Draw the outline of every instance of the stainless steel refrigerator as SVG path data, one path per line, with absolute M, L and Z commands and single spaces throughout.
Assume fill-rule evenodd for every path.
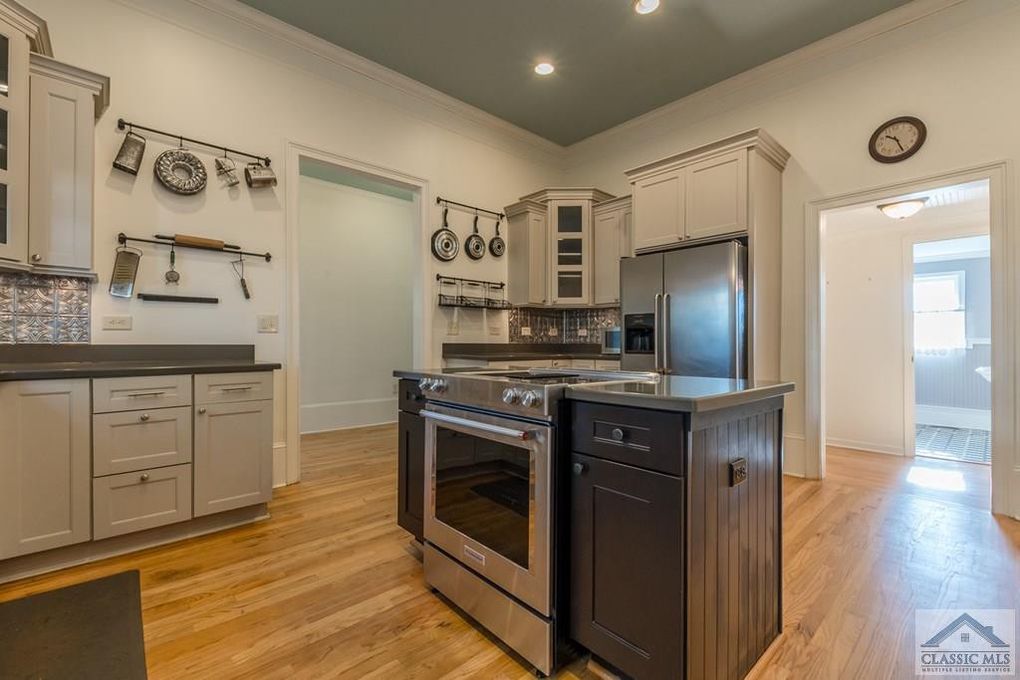
M 747 314 L 746 287 L 747 255 L 745 246 L 735 241 L 638 256 L 621 260 L 621 306 L 623 333 L 621 356 L 622 368 L 626 370 L 653 371 L 674 375 L 738 378 L 747 378 Z

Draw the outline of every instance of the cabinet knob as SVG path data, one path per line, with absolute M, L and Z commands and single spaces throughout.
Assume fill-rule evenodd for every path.
M 573 472 L 575 476 L 579 476 L 583 475 L 587 468 L 586 464 L 578 462 L 573 464 Z
M 198 409 L 198 414 L 203 415 L 207 412 L 207 409 L 204 407 Z
M 144 473 L 140 475 L 140 481 L 145 482 L 149 480 L 149 475 L 148 473 Z
M 144 422 L 148 421 L 150 418 L 149 414 L 141 414 L 140 419 L 143 423 Z
M 42 260 L 42 256 L 39 254 L 32 254 L 31 257 L 31 261 L 34 262 L 39 262 Z
M 618 442 L 622 442 L 624 438 L 624 431 L 620 428 L 614 428 L 610 433 L 613 440 Z

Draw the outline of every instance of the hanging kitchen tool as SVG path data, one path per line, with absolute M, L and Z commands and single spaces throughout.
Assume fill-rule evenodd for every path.
M 473 233 L 466 238 L 465 243 L 465 251 L 469 258 L 473 260 L 479 260 L 484 256 L 486 248 L 486 242 L 479 233 L 478 224 L 478 216 L 476 212 L 474 217 L 473 226 Z
M 459 252 L 460 246 L 458 236 L 448 227 L 448 209 L 444 209 L 443 214 L 443 226 L 432 234 L 431 241 L 431 247 L 434 257 L 441 261 L 448 262 L 454 260 Z
M 116 256 L 109 289 L 110 296 L 126 298 L 132 297 L 137 272 L 142 251 L 136 248 L 122 245 L 116 249 Z
M 165 280 L 168 285 L 177 285 L 180 280 L 180 274 L 175 269 L 176 257 L 175 252 L 175 248 L 171 245 L 170 254 L 170 268 L 165 274 Z
M 500 229 L 501 217 L 496 218 L 495 236 L 489 241 L 488 248 L 492 256 L 498 258 L 504 256 L 506 249 L 506 243 L 500 234 Z
M 230 262 L 235 274 L 239 277 L 241 289 L 246 300 L 251 300 L 251 294 L 245 277 L 244 262 L 244 257 L 242 254 L 239 259 L 240 260 Z M 240 269 L 238 269 L 238 265 L 240 265 Z
M 215 163 L 217 175 L 224 183 L 226 187 L 231 188 L 237 186 L 240 182 L 237 172 L 236 163 L 230 157 L 224 156 L 215 158 Z
M 134 132 L 132 127 L 126 134 L 121 146 L 113 163 L 114 168 L 136 176 L 141 166 L 146 146 L 146 139 Z
M 179 148 L 166 151 L 157 156 L 154 166 L 154 173 L 157 178 L 168 190 L 181 195 L 191 195 L 199 193 L 206 188 L 207 180 L 207 173 L 204 165 L 198 157 L 183 147 L 183 139 Z
M 253 162 L 246 165 L 244 173 L 247 185 L 251 188 L 263 188 L 276 186 L 278 181 L 275 173 L 270 166 L 259 162 Z

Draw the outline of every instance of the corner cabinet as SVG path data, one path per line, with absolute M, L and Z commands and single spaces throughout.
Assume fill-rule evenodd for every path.
M 508 248 L 510 252 L 509 273 L 510 285 L 509 298 L 512 304 L 574 307 L 591 305 L 593 282 L 593 241 L 592 234 L 593 206 L 614 196 L 594 188 L 549 188 L 522 197 L 520 202 L 505 208 L 510 226 Z M 540 216 L 544 210 L 544 222 Z
M 24 381 L 0 383 L 0 494 L 0 560 L 89 541 L 91 537 L 90 383 L 88 379 Z
M 0 146 L 0 240 L 0 263 L 24 263 L 27 255 L 29 148 L 29 66 L 30 40 L 23 28 L 8 20 L 6 3 L 0 3 Z
M 620 301 L 620 258 L 632 256 L 632 249 L 630 241 L 632 212 L 630 195 L 599 203 L 593 209 L 592 241 L 593 245 L 592 280 L 592 304 L 597 305 L 618 305 Z

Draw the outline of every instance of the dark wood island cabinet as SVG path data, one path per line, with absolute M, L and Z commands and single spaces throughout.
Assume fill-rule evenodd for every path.
M 569 389 L 571 421 L 570 433 L 569 610 L 570 637 L 609 665 L 638 680 L 741 679 L 781 631 L 782 394 L 793 390 L 792 384 L 756 384 L 717 379 L 665 377 L 661 384 L 635 383 L 613 386 Z
M 416 380 L 404 379 L 399 381 L 398 446 L 398 495 L 397 524 L 413 535 L 417 541 L 423 542 L 425 453 L 425 424 L 420 412 L 424 400 Z

